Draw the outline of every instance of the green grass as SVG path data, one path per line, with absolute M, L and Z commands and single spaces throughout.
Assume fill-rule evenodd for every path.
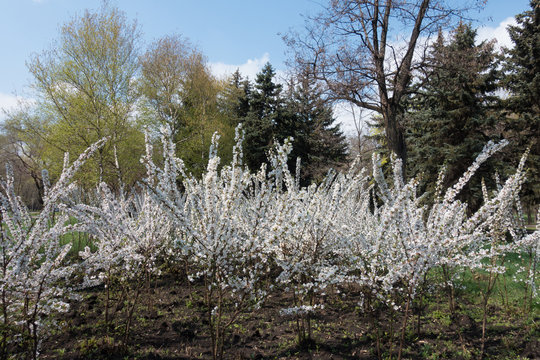
M 65 245 L 71 243 L 72 246 L 68 254 L 68 257 L 73 258 L 78 258 L 79 251 L 83 251 L 87 245 L 93 251 L 97 250 L 92 240 L 87 233 L 81 232 L 72 232 L 66 234 L 61 237 L 60 244 Z
M 490 299 L 490 303 L 503 307 L 510 308 L 522 306 L 526 289 L 531 290 L 526 287 L 527 273 L 519 270 L 523 268 L 527 269 L 530 265 L 530 255 L 526 253 L 508 253 L 504 259 L 504 264 L 506 268 L 506 272 L 499 275 L 493 289 Z M 469 270 L 464 270 L 459 285 L 463 286 L 462 295 L 474 295 L 470 298 L 481 301 L 481 292 L 486 288 L 488 272 L 482 270 L 478 270 L 473 272 Z M 537 312 L 540 311 L 540 299 L 536 298 L 532 305 L 532 310 Z M 540 286 L 540 276 L 536 276 L 536 287 Z
M 71 248 L 68 254 L 68 257 L 74 259 L 79 259 L 79 251 L 84 251 L 85 247 L 89 247 L 91 251 L 97 250 L 91 238 L 87 233 L 83 232 L 77 232 L 73 231 L 65 234 L 61 237 L 60 241 L 60 245 L 65 245 L 71 242 Z M 70 225 L 76 224 L 76 219 L 70 216 L 70 220 L 65 225 L 71 224 Z

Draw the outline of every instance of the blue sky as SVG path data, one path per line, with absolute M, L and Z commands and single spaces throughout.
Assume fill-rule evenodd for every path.
M 303 19 L 300 14 L 311 12 L 321 7 L 311 0 L 258 0 L 244 1 L 224 0 L 220 1 L 198 0 L 157 0 L 153 1 L 113 0 L 112 4 L 117 6 L 127 14 L 128 19 L 136 19 L 143 33 L 143 40 L 148 42 L 168 34 L 180 34 L 190 39 L 208 58 L 210 62 L 239 65 L 265 57 L 277 66 L 283 67 L 284 53 L 285 47 L 278 33 L 285 32 L 291 27 L 302 25 Z M 18 0 L 14 1 L 0 0 L 2 4 L 0 15 L 0 30 L 3 53 L 0 59 L 0 92 L 9 93 L 15 90 L 19 91 L 29 78 L 25 63 L 32 53 L 38 53 L 49 47 L 54 39 L 58 38 L 60 26 L 74 16 L 83 13 L 86 8 L 95 9 L 100 8 L 101 0 Z
M 299 29 L 305 20 L 302 15 L 318 13 L 324 0 L 135 0 L 112 0 L 111 3 L 125 12 L 130 20 L 136 19 L 143 34 L 143 41 L 147 43 L 164 35 L 180 34 L 190 39 L 207 57 L 215 73 L 220 75 L 233 71 L 237 67 L 251 77 L 269 60 L 279 71 L 285 69 L 286 48 L 279 33 L 285 33 L 291 28 Z M 1 46 L 0 67 L 0 107 L 9 108 L 15 104 L 15 95 L 26 97 L 28 93 L 25 88 L 32 81 L 25 64 L 33 53 L 39 53 L 48 48 L 58 36 L 60 26 L 86 9 L 100 8 L 101 0 L 0 0 L 0 42 Z M 472 13 L 471 17 L 479 20 L 476 26 L 484 26 L 479 32 L 480 39 L 494 37 L 504 44 L 506 40 L 504 28 L 513 16 L 529 8 L 529 0 L 490 0 L 481 12 Z

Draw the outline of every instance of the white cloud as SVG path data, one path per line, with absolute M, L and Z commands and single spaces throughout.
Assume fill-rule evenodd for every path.
M 17 106 L 20 102 L 24 100 L 22 97 L 9 94 L 1 93 L 0 94 L 0 110 L 7 111 L 12 110 L 17 107 Z
M 248 59 L 245 63 L 237 65 L 233 64 L 227 64 L 220 62 L 210 63 L 210 67 L 213 74 L 218 77 L 223 78 L 229 76 L 234 73 L 238 68 L 243 77 L 249 77 L 250 80 L 254 80 L 257 74 L 262 68 L 270 59 L 269 53 L 265 53 L 262 57 L 253 59 Z
M 509 17 L 505 19 L 496 27 L 485 26 L 478 28 L 477 34 L 477 38 L 479 42 L 486 40 L 490 40 L 495 39 L 497 42 L 497 47 L 507 47 L 509 48 L 513 46 L 513 44 L 508 33 L 507 28 L 510 25 L 516 25 L 517 23 L 514 17 Z
M 374 114 L 374 112 L 370 110 L 362 109 L 350 103 L 337 103 L 333 108 L 333 113 L 337 123 L 339 123 L 341 128 L 345 135 L 350 136 L 357 136 L 359 130 L 364 135 L 369 134 L 369 129 L 367 121 L 371 119 Z
M 14 111 L 22 105 L 27 104 L 31 104 L 34 100 L 19 96 L 3 93 L 0 92 L 0 121 L 5 120 L 5 112 Z

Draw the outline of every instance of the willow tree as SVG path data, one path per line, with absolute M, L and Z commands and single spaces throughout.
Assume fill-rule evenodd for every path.
M 98 171 L 86 171 L 86 184 L 91 185 L 103 180 L 118 185 L 126 181 L 134 181 L 139 166 L 137 153 L 142 151 L 143 145 L 141 133 L 136 130 L 132 117 L 137 95 L 133 82 L 138 70 L 138 60 L 137 47 L 139 35 L 136 22 L 129 22 L 123 13 L 117 9 L 104 5 L 99 11 L 93 12 L 87 10 L 82 16 L 75 17 L 61 27 L 59 40 L 48 50 L 33 57 L 27 65 L 34 78 L 34 86 L 39 98 L 38 108 L 45 118 L 50 120 L 44 136 L 50 145 L 47 156 L 59 160 L 50 162 L 61 164 L 60 156 L 67 150 L 76 156 L 96 141 L 106 136 L 111 139 L 97 152 L 94 161 L 87 163 L 88 169 L 94 168 Z

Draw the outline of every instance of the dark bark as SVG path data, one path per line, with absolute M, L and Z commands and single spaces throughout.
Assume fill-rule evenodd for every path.
M 44 196 L 44 188 L 43 183 L 41 178 L 36 172 L 32 170 L 30 174 L 33 180 L 35 185 L 38 192 L 38 203 L 39 209 L 42 209 L 44 202 L 43 198 Z
M 383 113 L 384 124 L 388 145 L 387 145 L 390 152 L 395 154 L 399 158 L 402 160 L 403 172 L 404 177 L 406 172 L 405 172 L 407 160 L 407 149 L 405 140 L 404 129 L 402 125 L 399 120 L 402 114 L 398 110 L 391 108 L 394 106 L 389 106 L 386 112 Z
M 407 150 L 404 125 L 400 121 L 403 117 L 402 103 L 410 91 L 410 84 L 414 70 L 420 68 L 424 61 L 423 56 L 415 57 L 419 46 L 419 39 L 427 39 L 445 25 L 451 25 L 452 20 L 460 20 L 467 9 L 448 6 L 437 0 L 382 1 L 376 0 L 357 1 L 349 0 L 333 0 L 321 14 L 309 20 L 304 34 L 291 34 L 284 37 L 292 51 L 298 71 L 308 71 L 316 79 L 326 85 L 327 95 L 332 100 L 349 102 L 382 115 L 386 136 L 388 149 L 403 160 L 404 170 L 407 159 Z M 406 38 L 403 44 L 391 43 L 388 38 L 398 26 Z

